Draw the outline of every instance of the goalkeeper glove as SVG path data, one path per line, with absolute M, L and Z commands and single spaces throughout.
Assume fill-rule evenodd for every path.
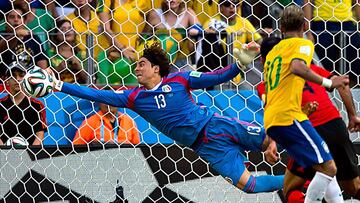
M 236 58 L 238 67 L 243 70 L 247 67 L 246 66 L 250 64 L 258 53 L 259 53 L 260 49 L 260 45 L 255 42 L 251 42 L 248 44 L 243 44 L 241 49 L 234 48 L 233 53 L 234 57 Z
M 51 68 L 48 68 L 46 69 L 49 74 L 50 75 L 51 75 L 53 82 L 53 89 L 56 90 L 61 91 L 63 84 L 63 82 L 61 80 L 57 79 L 54 72 Z

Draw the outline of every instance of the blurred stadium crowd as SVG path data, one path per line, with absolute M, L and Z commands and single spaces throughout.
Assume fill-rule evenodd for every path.
M 307 1 L 291 1 L 287 0 L 277 1 L 264 0 L 260 1 L 249 0 L 245 1 L 235 0 L 184 0 L 157 0 L 153 1 L 139 0 L 60 0 L 56 1 L 44 0 L 9 0 L 1 2 L 1 12 L 0 31 L 1 35 L 0 50 L 2 58 L 1 75 L 13 61 L 21 63 L 28 68 L 35 64 L 44 68 L 50 66 L 59 72 L 63 80 L 68 82 L 121 85 L 129 86 L 136 85 L 136 79 L 132 73 L 136 60 L 146 44 L 157 40 L 162 42 L 163 46 L 167 51 L 172 62 L 172 72 L 194 70 L 205 72 L 214 70 L 232 62 L 232 48 L 241 48 L 242 44 L 252 41 L 261 42 L 262 38 L 272 34 L 280 35 L 277 22 L 280 13 L 284 6 L 293 3 L 304 5 Z M 341 5 L 347 1 L 338 4 L 345 9 L 354 8 L 355 18 L 347 16 L 338 16 L 342 11 L 332 7 L 333 12 L 329 14 L 332 19 L 324 19 L 321 9 L 328 13 L 329 9 L 320 4 L 327 1 L 316 1 L 310 9 L 315 10 L 321 16 L 307 16 L 316 25 L 307 37 L 319 45 L 316 50 L 320 60 L 327 69 L 355 75 L 359 74 L 358 46 L 359 38 L 352 35 L 359 29 L 353 29 L 343 21 L 354 23 L 359 14 L 358 4 Z M 243 77 L 239 76 L 235 78 L 229 88 L 238 86 L 242 89 L 250 89 L 261 81 L 262 68 L 260 63 L 254 63 L 256 69 L 248 71 Z M 321 26 L 329 30 L 327 44 L 322 43 Z M 353 77 L 353 85 L 359 84 L 358 77 Z M 336 26 L 328 23 L 334 21 L 342 23 Z M 319 24 L 320 19 L 327 24 L 322 25 Z
M 303 6 L 308 23 L 309 32 L 305 36 L 316 44 L 316 56 L 314 63 L 321 64 L 328 70 L 350 75 L 352 87 L 359 88 L 360 61 L 359 57 L 360 37 L 359 33 L 360 5 L 351 1 L 339 1 L 328 5 L 325 1 L 314 0 L 310 5 L 308 0 L 284 0 L 278 1 L 264 0 L 260 1 L 250 0 L 156 0 L 152 1 L 144 0 L 3 0 L 0 4 L 0 68 L 1 83 L 5 84 L 6 72 L 10 67 L 17 66 L 28 69 L 36 65 L 43 68 L 51 67 L 56 70 L 63 81 L 89 85 L 130 87 L 138 85 L 135 76 L 132 72 L 145 45 L 159 40 L 167 52 L 172 65 L 171 72 L 194 70 L 208 72 L 226 66 L 234 61 L 232 53 L 234 48 L 241 49 L 242 45 L 254 41 L 261 43 L 262 39 L 272 35 L 281 36 L 278 23 L 279 15 L 284 7 L 293 3 Z M 261 82 L 263 69 L 258 57 L 243 74 L 237 76 L 229 83 L 224 85 L 223 89 L 252 89 Z

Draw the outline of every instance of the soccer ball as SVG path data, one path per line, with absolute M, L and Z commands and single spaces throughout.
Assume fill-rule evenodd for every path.
M 21 137 L 12 137 L 8 139 L 5 144 L 7 146 L 28 146 L 29 144 L 26 139 L 25 139 Z
M 49 93 L 50 93 L 53 88 L 53 79 L 51 75 L 45 70 L 37 66 L 35 66 L 35 67 L 29 70 L 24 77 L 21 83 L 21 85 L 25 93 L 32 97 L 41 97 L 45 96 Z

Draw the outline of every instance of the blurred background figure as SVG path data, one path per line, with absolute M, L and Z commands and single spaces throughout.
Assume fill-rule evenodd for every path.
M 80 50 L 83 51 L 88 52 L 92 59 L 96 60 L 98 55 L 101 51 L 105 50 L 111 45 L 107 39 L 102 26 L 100 20 L 97 15 L 93 6 L 91 6 L 92 0 L 72 0 L 73 5 L 75 6 L 75 10 L 64 18 L 69 20 L 72 26 L 76 33 L 76 41 Z M 87 41 L 87 36 L 90 35 L 95 39 Z M 93 53 L 90 53 L 90 49 L 94 48 L 93 49 Z M 90 41 L 93 44 L 89 44 Z
M 360 52 L 360 35 L 357 24 L 360 19 L 360 4 L 350 0 L 339 1 L 309 0 L 303 0 L 305 17 L 310 21 L 310 26 L 311 32 L 307 32 L 307 38 L 311 40 L 315 43 L 315 50 L 323 67 L 330 71 L 336 70 L 342 74 L 346 73 L 350 75 L 350 85 L 353 86 L 359 87 L 360 64 L 360 60 L 359 56 Z
M 86 119 L 84 121 L 79 128 L 73 140 L 73 144 L 100 143 L 130 144 L 128 143 L 136 144 L 140 143 L 140 139 L 138 130 L 135 123 L 133 119 L 126 114 L 118 112 L 118 108 L 104 104 L 99 104 L 100 109 L 97 113 Z
M 204 29 L 206 34 L 202 46 L 202 55 L 197 64 L 198 70 L 202 72 L 209 72 L 219 67 L 223 67 L 229 64 L 228 58 L 233 48 L 242 49 L 242 45 L 254 41 L 261 44 L 262 38 L 250 21 L 236 14 L 239 12 L 241 3 L 239 0 L 219 0 L 219 14 L 207 21 L 204 25 Z M 239 75 L 233 80 L 236 84 L 240 84 L 241 80 L 241 76 Z
M 0 99 L 0 145 L 6 143 L 9 138 L 16 137 L 23 137 L 31 145 L 40 145 L 44 137 L 44 132 L 47 131 L 45 106 L 38 100 L 27 96 L 21 91 L 20 84 L 26 72 L 26 68 L 16 62 L 13 62 L 9 64 L 6 72 L 5 83 L 8 88 L 6 96 Z
M 133 61 L 136 59 L 135 48 L 136 42 L 138 38 L 138 33 L 141 33 L 145 25 L 145 13 L 149 10 L 151 5 L 146 4 L 146 0 L 99 0 L 97 4 L 97 13 L 104 24 L 106 34 L 109 41 L 115 47 L 122 53 L 124 57 Z
M 55 12 L 55 5 L 54 1 L 47 0 L 41 1 L 43 2 L 38 1 L 26 0 L 16 0 L 12 2 L 8 0 L 9 6 L 20 7 L 24 11 L 23 16 L 24 14 L 24 21 L 25 27 L 31 31 L 31 32 L 39 37 L 41 44 L 45 50 L 49 50 L 49 34 L 55 27 L 55 20 L 58 14 Z M 4 32 L 6 29 L 6 25 L 5 21 L 0 21 L 0 32 Z M 1 11 L 6 12 L 6 9 Z M 7 0 L 4 0 L 4 4 Z M 48 5 L 46 8 L 45 4 Z
M 8 65 L 15 61 L 20 64 L 24 67 L 29 68 L 36 65 L 42 68 L 48 68 L 48 61 L 43 51 L 39 37 L 37 35 L 33 35 L 30 30 L 25 27 L 24 23 L 26 20 L 25 11 L 22 7 L 14 6 L 14 9 L 10 10 L 7 14 L 5 19 L 6 25 L 5 33 L 2 34 L 0 38 L 0 53 L 1 59 L 0 72 L 0 76 L 4 76 L 4 74 L 8 68 Z
M 86 56 L 86 52 L 78 48 L 76 42 L 76 35 L 73 29 L 69 20 L 65 19 L 58 21 L 57 26 L 52 36 L 52 41 L 53 43 L 51 49 L 48 50 L 48 55 L 50 59 L 51 65 L 60 75 L 61 79 L 70 83 L 76 82 L 82 84 L 87 83 L 87 77 L 86 70 L 84 70 Z
M 186 8 L 185 3 L 180 0 L 163 0 L 160 8 L 151 10 L 147 16 L 147 23 L 144 29 L 143 33 L 167 33 L 171 37 L 177 40 L 179 46 L 174 60 L 170 59 L 174 62 L 169 72 L 187 71 L 192 70 L 191 64 L 193 63 L 190 57 L 194 52 L 196 48 L 195 46 L 197 37 L 202 31 L 202 26 L 200 25 L 195 13 L 191 8 Z M 173 45 L 177 47 L 177 44 Z M 165 50 L 167 49 L 165 46 Z
M 135 63 L 133 62 L 137 59 L 136 46 L 139 36 L 145 25 L 145 13 L 150 9 L 151 5 L 144 0 L 99 0 L 97 3 L 97 13 L 103 24 L 103 28 L 107 38 L 111 46 L 110 48 L 99 53 L 97 57 L 97 60 L 99 64 L 99 69 L 97 75 L 97 82 L 100 84 L 105 84 L 128 85 L 132 86 L 137 84 L 136 79 L 134 76 L 133 71 Z
M 187 7 L 192 9 L 196 15 L 199 20 L 200 24 L 204 25 L 207 21 L 219 14 L 219 5 L 217 0 L 188 0 L 187 3 Z M 240 16 L 241 16 L 241 9 L 238 9 L 237 11 L 237 15 Z M 240 0 L 240 8 L 242 2 Z

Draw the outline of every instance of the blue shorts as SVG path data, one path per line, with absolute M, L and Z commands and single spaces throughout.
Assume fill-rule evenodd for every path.
M 332 159 L 329 149 L 327 145 L 313 127 L 311 123 L 307 120 L 299 122 L 295 119 L 293 124 L 289 126 L 274 126 L 270 127 L 267 131 L 268 135 L 280 145 L 287 150 L 288 154 L 300 165 L 304 167 L 309 167 L 318 164 L 323 163 Z
M 260 151 L 262 150 L 262 144 L 265 138 L 265 133 L 263 128 L 249 123 L 221 116 L 215 114 L 204 128 L 201 134 L 199 134 L 199 139 L 191 147 L 199 156 L 209 162 L 211 167 L 215 170 L 222 176 L 234 185 L 236 186 L 241 176 L 245 170 L 245 163 L 247 159 L 244 155 L 245 150 Z

